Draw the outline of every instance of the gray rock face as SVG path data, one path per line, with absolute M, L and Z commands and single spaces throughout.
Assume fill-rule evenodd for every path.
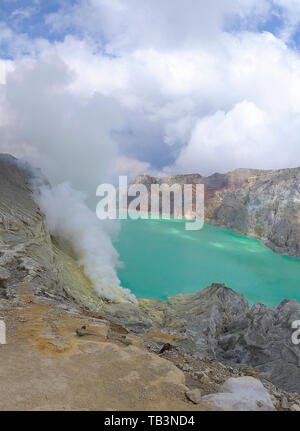
M 178 175 L 161 178 L 156 178 L 145 175 L 138 176 L 132 183 L 140 183 L 147 186 L 149 192 L 152 184 L 204 184 L 205 190 L 205 217 L 208 222 L 221 226 L 239 233 L 263 240 L 267 246 L 280 253 L 284 253 L 293 256 L 300 256 L 300 168 L 268 171 L 249 169 L 237 169 L 226 174 L 214 174 L 205 178 L 198 174 Z M 171 209 L 173 204 L 171 195 Z
M 186 184 L 196 185 L 197 184 L 203 184 L 205 192 L 205 206 L 204 210 L 206 220 L 210 220 L 215 209 L 219 206 L 222 201 L 223 197 L 228 190 L 233 190 L 244 185 L 248 180 L 249 178 L 259 174 L 264 171 L 249 169 L 235 169 L 237 170 L 224 174 L 216 173 L 207 177 L 205 177 L 199 174 L 186 174 L 169 176 L 161 178 L 155 178 L 145 174 L 137 176 L 132 182 L 131 184 L 142 184 L 146 186 L 149 194 L 148 206 L 150 211 L 151 205 L 151 186 L 155 184 L 160 186 L 164 184 L 171 186 L 175 184 L 182 186 Z M 171 215 L 174 214 L 173 210 L 174 198 L 171 193 L 170 199 Z M 182 209 L 184 215 L 188 215 L 184 206 L 183 204 Z M 132 199 L 134 198 L 128 198 L 128 204 Z M 193 193 L 195 193 L 195 189 L 193 186 Z M 160 214 L 162 209 L 160 203 Z M 192 209 L 195 210 L 195 204 Z
M 193 295 L 179 295 L 163 304 L 153 303 L 153 308 L 162 312 L 165 319 L 161 328 L 164 332 L 183 337 L 177 344 L 186 351 L 201 357 L 209 357 L 230 365 L 253 368 L 266 376 L 276 385 L 290 391 L 300 392 L 300 351 L 299 346 L 292 343 L 292 334 L 296 330 L 292 328 L 292 322 L 300 319 L 300 306 L 296 300 L 284 300 L 277 307 L 269 308 L 262 304 L 255 304 L 250 308 L 244 297 L 223 285 L 214 284 Z M 171 324 L 173 318 L 179 323 L 177 327 Z
M 252 236 L 257 237 L 265 241 L 266 245 L 278 252 L 286 253 L 293 256 L 300 256 L 300 168 L 266 172 L 262 174 L 254 176 L 240 188 L 226 193 L 220 206 L 216 208 L 211 219 L 215 222 L 239 233 Z
M 231 364 L 246 364 L 251 367 L 257 369 L 278 386 L 286 388 L 290 391 L 300 392 L 300 351 L 298 345 L 293 344 L 292 339 L 292 322 L 300 319 L 300 308 L 298 302 L 294 300 L 284 300 L 278 306 L 270 309 L 261 304 L 255 304 L 244 317 L 242 321 L 230 323 L 226 328 L 226 332 L 219 337 L 219 348 L 218 357 L 226 362 L 229 360 Z
M 90 303 L 99 301 L 88 281 L 63 243 L 50 235 L 46 218 L 36 203 L 33 198 L 32 180 L 35 176 L 40 181 L 45 181 L 38 170 L 33 170 L 28 164 L 9 155 L 1 154 L 0 159 L 0 298 L 13 298 L 21 293 L 25 289 L 35 295 L 65 298 L 70 297 L 70 290 L 74 291 L 71 296 L 83 301 L 84 295 L 88 298 L 86 302 Z
M 25 278 L 30 279 L 32 288 L 35 293 L 45 292 L 62 293 L 54 269 L 54 254 L 46 220 L 31 196 L 32 192 L 30 182 L 34 174 L 29 165 L 19 161 L 8 155 L 1 155 L 0 160 L 0 294 L 3 298 L 12 296 L 22 288 Z

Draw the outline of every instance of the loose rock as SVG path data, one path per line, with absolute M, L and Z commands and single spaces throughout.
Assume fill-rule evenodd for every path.
M 201 393 L 200 389 L 196 388 L 197 389 L 190 390 L 186 392 L 186 397 L 195 404 L 199 404 L 201 400 Z

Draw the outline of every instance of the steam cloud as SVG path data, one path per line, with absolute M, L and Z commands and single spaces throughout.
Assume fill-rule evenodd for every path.
M 62 237 L 70 242 L 78 258 L 78 264 L 83 266 L 84 271 L 91 281 L 99 295 L 115 301 L 136 301 L 135 296 L 127 289 L 122 288 L 116 272 L 118 254 L 114 248 L 106 225 L 98 220 L 95 213 L 85 204 L 85 195 L 90 198 L 90 206 L 94 207 L 95 193 L 98 184 L 107 179 L 111 164 L 116 154 L 116 147 L 110 136 L 110 130 L 119 123 L 118 112 L 113 103 L 97 93 L 88 98 L 74 95 L 70 89 L 73 79 L 72 74 L 64 62 L 57 57 L 53 56 L 38 62 L 25 60 L 15 65 L 15 70 L 7 74 L 5 86 L 0 87 L 2 105 L 2 109 L 6 114 L 0 125 L 0 150 L 25 159 L 36 167 L 40 167 L 53 186 L 41 186 L 35 198 L 46 215 L 51 233 Z
M 110 238 L 104 230 L 103 227 L 95 215 L 85 204 L 83 194 L 75 190 L 67 183 L 63 183 L 53 187 L 43 186 L 39 188 L 39 193 L 36 198 L 42 211 L 46 214 L 50 230 L 54 234 L 67 240 L 70 242 L 78 258 L 78 264 L 83 266 L 86 274 L 92 282 L 98 294 L 112 300 L 129 301 L 136 302 L 135 296 L 128 289 L 124 289 L 120 286 L 120 282 L 116 274 L 115 268 L 118 262 L 118 255 L 112 244 Z

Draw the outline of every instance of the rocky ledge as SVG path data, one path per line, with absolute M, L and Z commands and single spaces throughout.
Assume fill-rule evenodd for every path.
M 189 295 L 179 295 L 166 301 L 140 299 L 138 307 L 114 304 L 102 308 L 102 313 L 112 321 L 121 325 L 133 333 L 140 334 L 147 340 L 158 341 L 171 344 L 185 352 L 201 358 L 209 358 L 240 369 L 251 368 L 280 387 L 289 391 L 300 393 L 300 350 L 299 345 L 293 344 L 292 335 L 295 331 L 292 327 L 292 322 L 300 320 L 300 306 L 296 300 L 284 300 L 277 307 L 269 308 L 262 304 L 255 304 L 251 307 L 242 295 L 220 284 L 213 284 L 195 294 Z

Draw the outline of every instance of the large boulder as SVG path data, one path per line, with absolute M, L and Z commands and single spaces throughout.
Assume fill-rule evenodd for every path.
M 223 385 L 220 392 L 218 393 L 205 396 L 202 399 L 209 402 L 218 409 L 228 411 L 274 411 L 275 409 L 269 394 L 260 381 L 252 377 L 249 377 L 232 378 L 228 379 Z

